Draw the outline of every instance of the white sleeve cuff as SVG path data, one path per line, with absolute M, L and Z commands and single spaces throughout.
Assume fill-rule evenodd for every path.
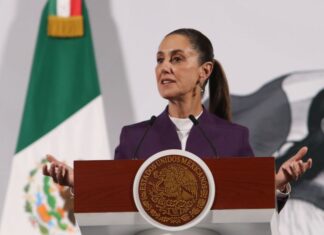
M 70 194 L 70 198 L 73 199 L 74 199 L 74 188 L 73 187 L 69 187 Z
M 277 189 L 276 192 L 277 199 L 278 198 L 284 198 L 289 197 L 289 196 L 291 192 L 291 186 L 289 182 L 286 186 L 286 190 L 285 191 L 287 192 L 281 192 L 281 191 Z

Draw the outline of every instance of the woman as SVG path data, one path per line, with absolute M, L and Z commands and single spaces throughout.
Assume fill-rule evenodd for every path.
M 128 159 L 147 158 L 159 151 L 170 149 L 185 149 L 201 157 L 253 156 L 253 153 L 248 141 L 248 132 L 246 128 L 230 122 L 231 117 L 229 92 L 226 78 L 220 65 L 214 58 L 213 48 L 209 39 L 197 30 L 191 29 L 179 29 L 170 33 L 162 40 L 157 53 L 157 64 L 155 69 L 158 89 L 161 96 L 168 100 L 168 105 L 164 112 L 155 119 L 124 127 L 121 134 L 120 143 L 115 152 L 115 159 Z M 286 192 L 289 181 L 296 180 L 307 170 L 311 168 L 312 160 L 308 159 L 305 163 L 301 160 L 307 152 L 307 148 L 303 147 L 298 152 L 281 166 L 275 178 L 276 188 L 282 192 Z M 57 160 L 51 156 L 46 157 L 51 164 L 49 170 L 45 165 L 43 171 L 45 175 L 51 176 L 56 183 L 72 187 L 74 184 L 72 168 Z M 208 81 L 210 89 L 210 103 L 209 112 L 205 110 L 201 102 L 205 87 Z M 194 126 L 192 121 L 187 118 L 193 114 L 200 124 Z

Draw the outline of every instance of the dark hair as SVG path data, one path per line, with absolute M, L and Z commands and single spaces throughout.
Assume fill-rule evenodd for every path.
M 211 74 L 204 85 L 209 81 L 209 111 L 226 120 L 231 120 L 231 108 L 229 90 L 227 81 L 226 76 L 223 69 L 221 65 L 218 61 L 214 59 L 214 54 L 213 47 L 211 41 L 207 37 L 197 30 L 188 28 L 180 28 L 166 35 L 168 36 L 176 34 L 182 35 L 188 38 L 192 46 L 199 54 L 199 62 L 202 64 L 209 61 L 213 63 L 213 69 Z

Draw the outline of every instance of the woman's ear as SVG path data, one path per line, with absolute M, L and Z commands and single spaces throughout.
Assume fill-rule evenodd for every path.
M 213 63 L 211 61 L 207 61 L 209 62 L 206 62 L 200 66 L 200 72 L 199 76 L 200 76 L 199 78 L 200 82 L 204 83 L 209 77 L 211 75 L 213 68 Z

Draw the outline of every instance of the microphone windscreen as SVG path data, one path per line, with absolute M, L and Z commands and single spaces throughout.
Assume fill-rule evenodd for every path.
M 149 125 L 152 126 L 156 119 L 156 116 L 154 115 L 150 118 Z
M 189 119 L 192 121 L 195 126 L 199 124 L 198 120 L 191 114 L 190 116 L 189 114 Z

